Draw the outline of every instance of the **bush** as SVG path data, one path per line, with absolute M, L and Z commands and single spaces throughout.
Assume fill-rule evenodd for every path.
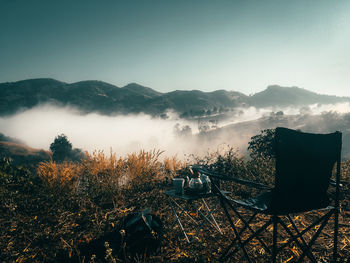
M 73 150 L 72 145 L 69 141 L 66 135 L 62 134 L 60 135 L 59 135 L 55 138 L 53 143 L 51 143 L 50 148 L 50 149 L 52 153 L 52 157 L 55 162 L 71 161 L 75 161 L 77 162 L 82 160 L 85 156 L 81 150 L 76 148 L 74 149 Z
M 260 132 L 260 134 L 253 136 L 248 144 L 248 149 L 250 153 L 251 158 L 254 159 L 264 158 L 265 159 L 272 159 L 275 157 L 275 153 L 273 144 L 274 144 L 275 129 L 265 129 Z

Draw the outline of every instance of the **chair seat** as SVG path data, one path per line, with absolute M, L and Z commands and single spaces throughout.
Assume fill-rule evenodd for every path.
M 333 206 L 329 206 L 329 202 L 325 203 L 325 202 L 315 204 L 311 207 L 304 207 L 298 206 L 297 208 L 279 205 L 279 207 L 275 207 L 273 204 L 273 192 L 269 191 L 262 194 L 256 197 L 240 200 L 234 199 L 228 196 L 223 193 L 223 194 L 228 200 L 253 211 L 260 213 L 271 215 L 275 214 L 276 215 L 286 215 L 292 213 L 299 213 L 309 211 L 323 209 L 327 210 L 335 208 Z
M 231 197 L 226 196 L 229 200 L 237 204 L 252 210 L 262 213 L 267 213 L 267 212 L 269 209 L 271 202 L 272 197 L 272 193 L 271 192 L 267 192 L 263 194 L 256 197 L 242 200 L 238 200 L 230 198 Z

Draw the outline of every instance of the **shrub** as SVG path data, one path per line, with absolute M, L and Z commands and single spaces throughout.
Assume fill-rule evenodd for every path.
M 72 150 L 72 145 L 68 140 L 67 136 L 63 134 L 56 136 L 53 143 L 51 143 L 50 148 L 50 149 L 53 154 L 53 160 L 59 162 L 61 162 L 65 160 L 70 154 Z
M 69 191 L 73 189 L 78 178 L 81 169 L 80 165 L 75 164 L 69 162 L 57 163 L 52 160 L 48 162 L 40 162 L 37 169 L 37 173 L 43 182 L 43 184 L 51 190 L 57 192 L 65 191 Z
M 260 132 L 260 134 L 253 136 L 248 144 L 248 149 L 250 153 L 251 158 L 254 159 L 264 158 L 265 159 L 272 159 L 276 156 L 275 155 L 273 144 L 275 133 L 275 129 L 265 129 Z
M 55 162 L 72 161 L 78 162 L 85 158 L 85 156 L 81 150 L 76 148 L 74 149 L 73 150 L 72 145 L 69 141 L 66 135 L 62 134 L 60 135 L 59 135 L 55 138 L 53 143 L 51 143 L 50 148 L 50 149 L 52 153 L 52 157 Z

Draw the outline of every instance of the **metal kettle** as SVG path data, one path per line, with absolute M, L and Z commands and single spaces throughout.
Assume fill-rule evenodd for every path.
M 210 176 L 204 175 L 206 174 L 202 174 L 201 173 L 200 178 L 203 184 L 203 191 L 206 193 L 211 193 L 211 181 L 209 177 Z
M 198 174 L 198 176 L 190 179 L 189 184 L 189 188 L 193 190 L 200 191 L 203 189 L 203 183 L 201 179 Z

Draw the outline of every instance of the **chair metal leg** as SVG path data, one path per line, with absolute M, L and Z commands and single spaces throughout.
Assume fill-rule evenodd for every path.
M 333 262 L 336 263 L 337 261 L 337 257 L 338 239 L 338 235 L 339 227 L 338 223 L 339 219 L 339 207 L 336 207 L 334 213 L 334 238 L 333 243 L 334 241 L 333 254 Z
M 238 241 L 239 244 L 244 253 L 245 256 L 249 263 L 251 263 L 252 262 L 244 245 L 243 244 L 238 232 L 230 216 L 224 201 L 225 199 L 220 198 L 220 202 L 222 207 L 223 207 L 226 217 L 227 217 L 234 232 L 236 237 L 237 237 Z
M 307 244 L 302 235 L 301 234 L 300 238 L 303 244 L 300 243 L 298 239 L 295 239 L 294 241 L 303 251 L 307 246 Z M 294 235 L 292 232 L 284 222 L 280 219 L 279 220 L 279 221 L 281 225 L 291 237 L 294 237 Z M 299 231 L 291 217 L 288 214 L 287 216 L 291 223 L 293 227 L 297 234 L 300 234 L 300 231 Z M 312 262 L 317 263 L 317 261 L 311 251 L 308 251 L 307 255 Z M 292 242 L 288 243 L 289 244 Z
M 310 241 L 308 245 L 305 249 L 300 257 L 297 262 L 303 262 L 303 260 L 307 252 L 311 248 L 313 244 L 321 233 L 323 229 L 326 225 L 327 224 L 329 219 L 333 213 L 333 211 L 327 214 L 329 215 L 327 219 L 324 220 L 314 235 Z
M 237 241 L 237 236 L 226 249 L 224 253 L 223 254 L 229 253 L 227 252 L 234 246 Z M 251 215 L 251 217 L 247 222 L 247 224 L 250 224 L 252 220 L 256 217 L 257 213 L 254 213 L 252 217 Z M 241 236 L 245 230 L 246 230 L 248 225 L 246 225 L 240 230 L 239 235 Z
M 337 159 L 336 180 L 336 185 L 335 202 L 334 221 L 334 238 L 333 243 L 334 241 L 333 254 L 333 262 L 336 263 L 337 261 L 338 238 L 339 225 L 338 224 L 339 219 L 340 201 L 339 197 L 340 193 L 340 187 L 341 159 L 341 153 L 339 153 L 338 160 Z
M 232 204 L 228 201 L 227 200 L 229 207 L 230 205 L 230 207 L 241 221 L 243 222 L 245 226 L 247 226 L 248 229 L 253 233 L 255 232 L 250 226 L 248 222 L 241 216 Z M 265 249 L 269 252 L 270 252 L 270 250 L 263 240 L 258 236 L 255 236 L 256 238 L 264 248 Z
M 325 215 L 320 218 L 311 224 L 298 234 L 290 238 L 287 243 L 284 244 L 280 246 L 279 250 L 281 250 L 287 246 L 292 242 L 299 238 L 315 226 L 326 219 L 326 222 L 329 219 L 333 212 L 332 210 Z
M 277 215 L 273 215 L 272 217 L 273 225 L 273 243 L 272 256 L 272 260 L 270 260 L 274 263 L 276 263 L 277 253 L 277 233 L 278 219 Z
M 249 242 L 257 236 L 270 225 L 272 224 L 272 220 L 271 217 L 269 221 L 268 221 L 251 235 L 250 237 L 246 239 L 243 243 L 244 246 L 249 243 Z M 229 254 L 230 255 L 231 255 L 238 251 L 237 247 L 236 249 Z

